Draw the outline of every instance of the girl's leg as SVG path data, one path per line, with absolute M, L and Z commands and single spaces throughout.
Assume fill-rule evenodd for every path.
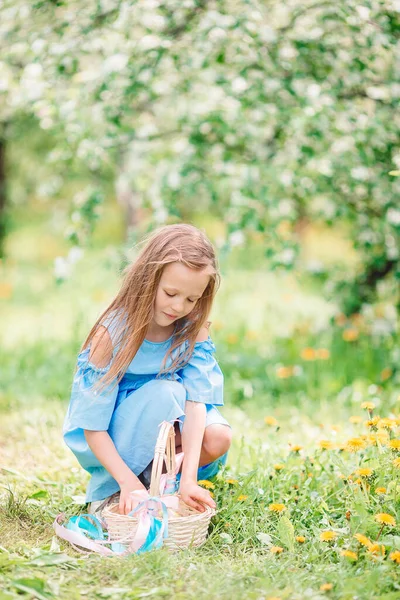
M 231 445 L 232 433 L 230 426 L 224 423 L 213 423 L 205 427 L 205 430 L 200 457 L 199 467 L 203 466 L 215 461 L 220 457 L 227 453 Z M 182 450 L 181 443 L 181 434 L 177 422 L 175 425 L 175 436 L 176 452 L 180 452 Z
M 199 467 L 203 466 L 215 461 L 219 458 L 227 453 L 230 447 L 232 438 L 232 431 L 229 425 L 221 424 L 212 424 L 207 426 L 205 430 L 201 452 Z

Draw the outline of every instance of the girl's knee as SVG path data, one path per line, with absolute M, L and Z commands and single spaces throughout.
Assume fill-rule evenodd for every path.
M 215 460 L 226 453 L 230 448 L 232 437 L 232 429 L 226 425 L 214 424 L 206 427 L 203 442 L 203 447 L 206 453 Z

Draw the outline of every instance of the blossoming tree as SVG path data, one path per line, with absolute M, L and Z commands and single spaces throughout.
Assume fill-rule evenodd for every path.
M 395 199 L 400 183 L 390 172 L 400 168 L 398 99 L 400 88 L 396 74 L 400 6 L 398 0 L 339 0 L 335 3 L 313 0 L 267 0 L 165 0 L 35 1 L 4 1 L 0 10 L 0 33 L 4 48 L 0 60 L 0 119 L 5 124 L 21 113 L 34 115 L 42 129 L 55 135 L 50 160 L 72 167 L 77 162 L 92 172 L 94 185 L 74 199 L 74 224 L 69 235 L 75 245 L 81 242 L 101 198 L 103 170 L 107 167 L 114 172 L 118 193 L 128 207 L 133 224 L 138 207 L 151 210 L 156 223 L 162 223 L 171 215 L 189 219 L 194 210 L 209 211 L 226 219 L 229 241 L 239 244 L 247 236 L 259 236 L 273 264 L 291 267 L 295 263 L 299 222 L 320 220 L 329 225 L 342 221 L 350 224 L 352 240 L 362 259 L 356 272 L 338 274 L 335 285 L 350 313 L 373 295 L 378 282 L 389 274 L 400 277 L 399 247 L 400 211 Z

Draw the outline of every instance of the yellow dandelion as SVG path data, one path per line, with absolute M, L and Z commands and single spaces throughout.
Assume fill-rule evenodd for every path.
M 358 560 L 358 554 L 350 550 L 342 550 L 341 553 L 341 555 L 345 557 L 350 559 L 350 560 L 354 561 Z
M 388 433 L 385 429 L 381 429 L 374 433 L 370 436 L 370 443 L 377 445 L 378 443 L 381 445 L 385 445 L 385 447 L 388 443 L 390 438 Z
M 332 541 L 336 539 L 338 535 L 336 532 L 329 530 L 328 530 L 320 533 L 320 540 L 325 542 Z
M 390 367 L 386 367 L 381 371 L 380 376 L 382 381 L 385 381 L 391 377 L 393 373 L 393 371 Z
M 283 548 L 278 546 L 273 546 L 270 548 L 270 552 L 274 554 L 279 554 L 283 552 Z
M 389 554 L 390 561 L 391 560 L 397 563 L 398 564 L 400 564 L 400 551 L 394 551 Z
M 386 513 L 380 513 L 376 515 L 375 516 L 375 520 L 379 523 L 383 524 L 384 525 L 395 526 L 396 524 L 395 518 L 393 516 Z
M 278 422 L 276 418 L 272 416 L 267 416 L 264 418 L 264 422 L 268 425 L 273 426 L 277 426 L 278 424 Z
M 388 445 L 391 449 L 400 450 L 400 439 L 394 439 L 390 440 Z
M 368 552 L 372 555 L 378 555 L 385 556 L 386 551 L 384 546 L 377 543 L 373 543 L 368 549 Z
M 238 343 L 238 337 L 237 335 L 232 333 L 232 334 L 227 335 L 226 339 L 227 343 L 232 345 Z
M 370 428 L 375 427 L 377 426 L 380 420 L 380 417 L 377 415 L 366 421 L 365 422 L 365 426 Z
M 315 360 L 316 356 L 316 352 L 313 348 L 309 347 L 307 347 L 302 350 L 300 355 L 302 359 L 307 361 L 311 361 Z
M 244 501 L 248 499 L 248 496 L 246 495 L 239 495 L 237 499 L 240 502 Z
M 200 480 L 196 483 L 198 483 L 198 485 L 210 490 L 214 489 L 215 487 L 215 485 L 211 482 L 208 480 Z
M 304 543 L 306 539 L 304 536 L 296 536 L 296 538 L 295 538 L 298 543 Z
M 367 445 L 365 441 L 365 440 L 360 437 L 354 437 L 356 438 L 351 438 L 347 441 L 346 446 L 346 450 L 350 452 L 356 452 L 364 449 Z
M 286 465 L 278 463 L 280 464 L 274 464 L 274 466 L 273 466 L 276 471 L 279 471 L 285 468 L 285 466 Z
M 292 447 L 291 445 L 290 451 L 295 452 L 300 452 L 303 448 L 303 446 L 299 445 L 293 445 Z
M 327 591 L 329 591 L 333 589 L 333 584 L 331 583 L 325 583 L 321 585 L 319 589 L 324 592 Z
M 383 428 L 392 430 L 396 428 L 396 422 L 394 419 L 390 418 L 381 418 L 379 421 L 378 426 L 379 428 L 383 429 L 385 429 Z
M 256 340 L 258 337 L 258 333 L 254 331 L 250 330 L 246 332 L 245 336 L 247 340 L 252 341 Z
M 348 328 L 343 331 L 342 336 L 343 340 L 347 342 L 352 342 L 357 340 L 359 336 L 359 333 L 357 329 L 353 328 Z
M 270 596 L 266 599 L 269 600 L 281 600 L 281 598 L 279 597 L 274 596 Z
M 375 489 L 375 493 L 378 494 L 386 494 L 386 490 L 387 491 L 385 487 L 378 487 Z
M 236 485 L 238 484 L 238 480 L 230 478 L 228 478 L 227 480 L 226 478 L 226 483 L 230 485 Z
M 283 504 L 275 503 L 273 503 L 269 505 L 269 511 L 274 512 L 278 512 L 278 513 L 282 512 L 286 510 L 286 506 Z
M 358 415 L 352 415 L 354 416 L 350 416 L 349 421 L 350 422 L 354 424 L 357 424 L 362 422 L 362 417 Z
M 392 463 L 396 468 L 400 468 L 400 458 L 397 458 L 393 460 Z
M 354 537 L 361 545 L 366 547 L 368 548 L 373 545 L 372 544 L 371 540 L 366 536 L 364 534 L 358 533 L 354 535 Z
M 360 477 L 369 477 L 373 475 L 374 471 L 372 468 L 360 468 L 355 471 L 355 474 L 359 476 Z
M 276 369 L 276 373 L 277 377 L 281 379 L 285 379 L 289 378 L 293 376 L 294 371 L 293 367 L 289 366 L 281 366 Z
M 370 411 L 374 410 L 376 406 L 374 403 L 370 401 L 366 401 L 361 404 L 361 408 Z
M 318 442 L 320 449 L 325 450 L 329 450 L 334 449 L 335 445 L 334 443 L 328 440 L 322 440 Z

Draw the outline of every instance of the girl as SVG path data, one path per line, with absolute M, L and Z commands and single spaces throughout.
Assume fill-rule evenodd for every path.
M 132 491 L 145 489 L 144 483 L 149 484 L 149 474 L 160 422 L 180 419 L 176 428 L 177 451 L 183 450 L 184 456 L 180 481 L 180 495 L 187 504 L 199 510 L 205 510 L 200 502 L 216 507 L 209 492 L 197 485 L 197 481 L 215 475 L 221 462 L 225 463 L 231 440 L 231 428 L 215 406 L 223 405 L 223 375 L 213 355 L 215 348 L 208 334 L 208 316 L 220 280 L 213 246 L 201 231 L 187 223 L 164 226 L 151 235 L 135 262 L 127 268 L 121 290 L 92 328 L 79 353 L 70 402 L 63 429 L 64 439 L 81 464 L 91 475 L 86 498 L 93 508 L 119 496 L 119 511 L 127 515 L 133 507 Z

